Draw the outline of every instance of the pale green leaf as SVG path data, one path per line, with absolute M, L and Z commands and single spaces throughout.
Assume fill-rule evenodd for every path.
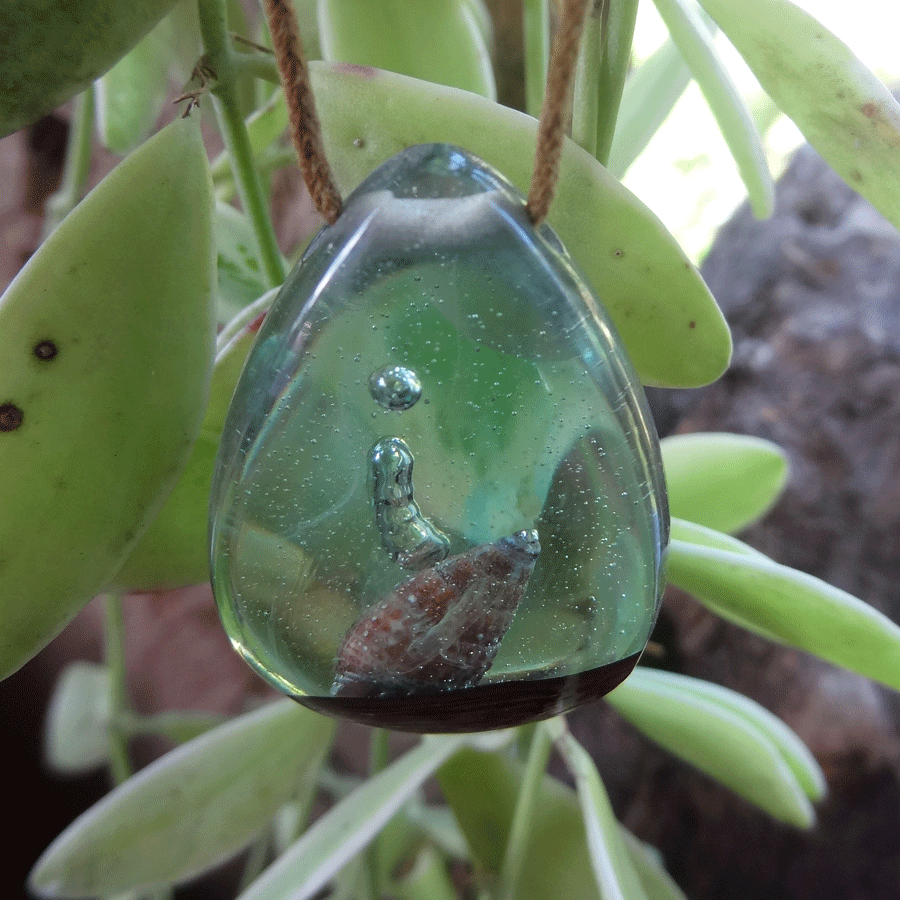
M 774 185 L 761 139 L 753 122 L 751 114 L 719 56 L 714 44 L 713 37 L 692 0 L 653 0 L 671 35 L 703 93 L 705 98 L 734 159 L 747 190 L 752 209 L 757 217 L 765 218 L 771 215 L 774 207 Z
M 129 52 L 95 83 L 97 128 L 102 144 L 114 152 L 125 155 L 138 146 L 152 131 L 165 103 L 168 89 L 170 58 L 168 48 L 171 32 L 171 23 L 167 16 Z
M 41 897 L 79 898 L 184 881 L 212 867 L 247 844 L 307 779 L 313 778 L 334 733 L 335 723 L 285 699 L 228 723 L 165 755 L 114 790 L 66 829 L 40 857 L 30 877 L 29 888 Z
M 546 724 L 554 735 L 558 748 L 574 778 L 584 821 L 588 846 L 598 887 L 603 900 L 642 900 L 647 897 L 620 836 L 620 829 L 596 766 L 590 755 L 570 734 L 562 719 L 555 719 Z
M 477 739 L 461 735 L 448 737 L 428 737 L 333 807 L 323 816 L 240 896 L 239 900 L 301 900 L 315 896 L 330 880 L 368 844 L 435 770 L 466 743 Z M 508 734 L 500 733 L 494 738 L 498 745 L 509 738 Z
M 496 91 L 490 57 L 480 16 L 475 13 L 471 0 L 416 0 L 414 9 L 407 0 L 323 0 L 318 1 L 319 36 L 324 59 L 333 62 L 367 66 L 469 91 L 494 100 Z
M 667 576 L 671 582 L 695 596 L 716 613 L 731 621 L 784 643 L 807 651 L 900 691 L 900 627 L 868 604 L 812 576 L 779 564 L 764 557 L 732 552 L 674 540 L 670 544 Z
M 612 175 L 621 178 L 647 145 L 691 81 L 691 73 L 674 43 L 668 39 L 631 74 L 624 87 L 607 167 Z
M 646 690 L 650 696 L 654 696 L 654 691 L 668 696 L 673 692 L 677 695 L 692 695 L 722 706 L 740 716 L 771 740 L 807 796 L 814 801 L 822 800 L 826 791 L 826 782 L 823 772 L 812 754 L 803 742 L 783 721 L 756 702 L 742 694 L 707 681 L 660 670 L 638 667 L 628 681 L 631 690 Z
M 418 856 L 410 871 L 401 878 L 394 881 L 391 886 L 391 894 L 401 900 L 457 900 L 458 894 L 448 872 L 446 860 L 433 848 L 426 846 Z
M 556 196 L 548 220 L 601 298 L 621 336 L 638 373 L 645 383 L 673 386 L 698 386 L 719 376 L 729 361 L 731 345 L 727 326 L 699 273 L 656 217 L 585 151 L 568 140 L 564 147 Z M 533 118 L 469 93 L 374 70 L 353 70 L 314 62 L 310 67 L 328 156 L 342 192 L 346 194 L 382 163 L 411 144 L 445 142 L 461 146 L 490 163 L 527 194 L 532 172 L 537 124 Z
M 827 162 L 854 188 L 896 226 L 900 225 L 900 126 L 900 106 L 874 74 L 839 39 L 814 18 L 787 0 L 701 0 L 702 4 L 743 57 L 767 93 L 794 122 Z
M 89 771 L 107 762 L 109 747 L 108 730 L 111 712 L 111 685 L 109 671 L 105 666 L 87 662 L 75 662 L 65 668 L 59 678 L 48 707 L 45 737 L 45 756 L 48 764 L 56 771 L 71 774 Z
M 804 829 L 814 823 L 814 814 L 808 798 L 769 732 L 773 730 L 768 722 L 765 730 L 758 725 L 759 715 L 752 719 L 730 706 L 669 682 L 637 672 L 637 677 L 629 678 L 607 696 L 609 704 L 632 725 L 663 747 L 717 780 L 779 820 Z
M 670 527 L 670 539 L 728 551 L 766 558 L 763 554 L 747 544 L 732 536 L 689 521 L 672 517 Z
M 760 438 L 726 433 L 697 433 L 667 437 L 660 442 L 671 515 L 723 532 L 739 531 L 756 521 L 772 507 L 785 485 L 788 473 L 788 463 L 784 452 L 776 445 Z

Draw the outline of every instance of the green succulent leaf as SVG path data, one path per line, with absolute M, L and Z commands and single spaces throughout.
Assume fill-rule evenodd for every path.
M 731 552 L 745 554 L 766 559 L 765 555 L 736 538 L 732 536 L 689 521 L 673 517 L 670 526 L 670 537 L 681 541 Z
M 314 779 L 333 737 L 335 723 L 285 699 L 213 730 L 164 756 L 114 790 L 69 826 L 46 850 L 31 873 L 29 887 L 39 896 L 57 898 L 100 896 L 183 881 L 215 865 L 247 844 L 306 780 Z
M 110 586 L 120 591 L 141 591 L 169 589 L 207 582 L 209 577 L 209 560 L 207 534 L 209 499 L 213 472 L 226 416 L 234 389 L 254 339 L 258 323 L 249 323 L 241 316 L 242 327 L 234 332 L 227 330 L 230 340 L 217 356 L 213 370 L 205 417 L 184 471 L 156 518 L 113 578 Z
M 588 846 L 600 896 L 607 900 L 646 900 L 643 888 L 620 835 L 620 828 L 616 820 L 607 794 L 595 765 L 589 754 L 570 734 L 561 718 L 546 723 L 574 779 L 583 817 Z
M 597 900 L 597 887 L 587 846 L 585 829 L 576 794 L 569 788 L 547 774 L 541 783 L 513 900 Z M 517 799 L 523 780 L 523 768 L 504 755 L 465 748 L 448 760 L 438 772 L 438 781 L 468 843 L 473 859 L 491 882 L 500 874 Z
M 756 129 L 750 112 L 733 82 L 714 45 L 713 37 L 692 0 L 653 0 L 671 35 L 703 93 L 734 159 L 746 187 L 753 212 L 761 219 L 770 216 L 774 207 L 774 185 L 761 139 Z
M 130 51 L 95 83 L 97 127 L 102 145 L 115 152 L 124 155 L 136 148 L 152 131 L 166 99 L 171 61 L 169 47 L 171 40 L 171 24 L 167 16 Z
M 644 383 L 671 386 L 698 386 L 719 376 L 729 361 L 731 346 L 727 325 L 699 274 L 658 219 L 585 151 L 567 140 L 563 153 L 559 184 L 549 220 L 604 302 Z M 531 178 L 537 122 L 530 117 L 466 92 L 410 79 L 391 73 L 312 63 L 311 69 L 328 157 L 344 194 L 383 162 L 408 145 L 434 141 L 458 144 L 486 160 L 526 192 Z M 377 117 L 368 114 L 374 107 L 380 111 Z
M 834 170 L 896 226 L 900 228 L 900 180 L 895 176 L 900 167 L 900 106 L 874 74 L 839 39 L 814 18 L 788 0 L 701 0 L 703 6 L 745 59 L 767 93 L 793 121 Z
M 241 894 L 239 900 L 298 900 L 313 897 L 377 835 L 421 785 L 444 762 L 469 741 L 497 746 L 510 739 L 508 734 L 498 733 L 475 738 L 465 736 L 429 737 L 362 785 L 313 824 L 306 833 Z
M 454 87 L 495 99 L 496 91 L 491 62 L 480 16 L 474 14 L 472 0 L 383 0 L 377 3 L 366 0 L 319 0 L 318 21 L 323 58 L 329 61 L 377 68 L 440 84 Z
M 610 695 L 612 705 L 626 717 L 629 702 L 648 708 L 655 702 L 662 704 L 675 703 L 689 707 L 688 716 L 696 716 L 696 724 L 701 725 L 702 716 L 693 705 L 696 700 L 718 705 L 744 719 L 772 742 L 803 791 L 810 800 L 819 801 L 825 796 L 826 784 L 823 772 L 808 748 L 784 722 L 756 702 L 737 692 L 703 680 L 639 666 L 627 681 L 627 687 L 617 695 L 615 691 Z
M 729 551 L 674 539 L 670 545 L 667 574 L 669 581 L 690 593 L 722 617 L 763 635 L 814 654 L 900 691 L 900 627 L 875 609 L 857 598 L 812 576 L 779 564 L 761 555 Z
M 691 80 L 691 73 L 678 49 L 671 40 L 667 40 L 632 73 L 624 86 L 607 168 L 616 177 L 621 178 L 644 149 L 684 92 Z
M 784 732 L 766 718 L 761 708 L 748 716 L 746 709 L 692 689 L 688 683 L 635 671 L 636 677 L 630 678 L 607 696 L 607 700 L 620 715 L 661 746 L 705 772 L 777 819 L 801 828 L 812 827 L 814 815 L 809 799 L 782 751 L 787 746 Z M 800 757 L 792 752 L 792 763 L 798 766 Z M 810 768 L 805 783 L 811 783 L 812 776 Z
M 0 675 L 10 674 L 60 631 L 77 610 L 108 583 L 161 506 L 188 460 L 205 408 L 212 359 L 215 256 L 213 240 L 211 182 L 197 120 L 177 120 L 124 161 L 63 221 L 16 277 L 0 301 L 0 406 L 5 412 L 0 437 L 0 585 Z
M 112 696 L 110 673 L 106 666 L 80 661 L 71 664 L 64 669 L 59 678 L 49 702 L 45 732 L 45 758 L 51 768 L 59 773 L 74 774 L 87 772 L 107 763 L 109 749 L 108 728 L 111 720 Z
M 29 2 L 6 2 L 0 8 L 0 85 L 0 138 L 30 123 L 78 93 L 110 68 L 135 45 L 175 4 L 176 0 L 144 0 L 138 3 L 123 3 L 118 0 L 33 0 Z
M 672 515 L 719 531 L 734 532 L 742 530 L 763 516 L 774 504 L 784 487 L 788 473 L 788 463 L 785 453 L 776 445 L 760 438 L 726 433 L 697 433 L 667 437 L 660 442 L 670 507 Z

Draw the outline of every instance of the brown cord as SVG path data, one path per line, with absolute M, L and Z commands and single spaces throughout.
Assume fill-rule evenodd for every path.
M 555 192 L 563 143 L 567 128 L 572 80 L 574 76 L 588 0 L 565 0 L 548 69 L 546 91 L 539 122 L 533 174 L 526 207 L 531 221 L 537 226 L 547 215 Z
M 274 50 L 289 111 L 291 135 L 306 185 L 317 209 L 330 225 L 336 221 L 342 209 L 342 201 L 325 154 L 320 127 L 296 18 L 290 0 L 265 0 L 264 7 L 273 41 Z

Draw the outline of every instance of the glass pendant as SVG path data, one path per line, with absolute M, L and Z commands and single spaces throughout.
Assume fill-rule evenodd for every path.
M 452 145 L 424 145 L 406 149 L 379 168 L 349 197 L 337 222 L 321 231 L 287 280 L 263 324 L 236 389 L 223 435 L 211 501 L 211 561 L 214 590 L 223 622 L 237 651 L 268 681 L 315 710 L 393 729 L 434 732 L 492 729 L 544 718 L 605 694 L 629 674 L 647 642 L 659 605 L 669 521 L 658 443 L 640 385 L 601 306 L 550 227 L 530 224 L 521 193 L 485 163 Z

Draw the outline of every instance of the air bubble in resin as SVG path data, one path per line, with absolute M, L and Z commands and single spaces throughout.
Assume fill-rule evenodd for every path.
M 409 368 L 395 365 L 390 365 L 373 372 L 369 379 L 369 390 L 374 400 L 381 406 L 386 409 L 398 411 L 408 410 L 418 402 L 422 393 L 422 384 L 417 374 Z
M 601 304 L 550 228 L 530 224 L 520 192 L 482 162 L 456 147 L 430 145 L 407 149 L 383 165 L 348 198 L 338 222 L 322 230 L 284 285 L 262 327 L 235 392 L 218 459 L 211 502 L 211 566 L 218 609 L 235 648 L 265 679 L 314 709 L 384 727 L 423 731 L 457 731 L 496 728 L 551 716 L 607 692 L 628 675 L 646 644 L 658 610 L 669 521 L 658 443 L 640 386 Z

